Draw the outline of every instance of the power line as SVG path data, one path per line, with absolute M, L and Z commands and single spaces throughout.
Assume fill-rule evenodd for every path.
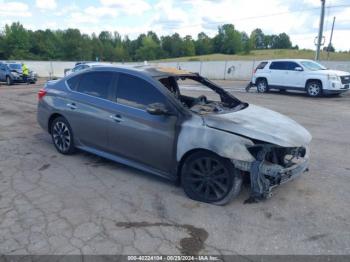
M 209 22 L 205 23 L 205 25 L 219 25 L 225 23 L 236 21 L 241 21 L 257 19 L 261 18 L 265 18 L 283 15 L 292 13 L 296 13 L 298 12 L 300 13 L 319 10 L 319 7 L 313 7 L 315 8 L 301 9 L 283 12 L 268 14 L 264 15 L 247 17 L 232 19 L 229 21 Z M 203 23 L 199 24 L 193 24 L 179 27 L 174 25 L 175 26 L 167 26 L 168 29 L 172 29 L 187 28 L 199 26 L 203 25 Z M 337 5 L 329 6 L 325 7 L 327 10 L 331 8 L 335 8 L 350 7 L 350 4 L 343 4 L 341 5 Z

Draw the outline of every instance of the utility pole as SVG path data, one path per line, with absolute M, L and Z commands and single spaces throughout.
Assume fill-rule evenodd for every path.
M 334 16 L 333 20 L 331 32 L 330 39 L 330 41 L 327 48 L 327 60 L 329 60 L 329 56 L 330 48 L 332 47 L 332 43 L 333 33 L 336 16 L 335 18 Z
M 321 14 L 319 27 L 319 31 L 317 41 L 316 57 L 315 58 L 316 61 L 319 60 L 320 53 L 320 49 L 322 44 L 323 32 L 324 19 L 325 9 L 325 1 L 327 0 L 321 0 Z

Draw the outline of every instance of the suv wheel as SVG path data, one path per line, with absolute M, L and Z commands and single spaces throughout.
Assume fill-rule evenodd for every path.
M 52 122 L 51 127 L 51 132 L 52 140 L 55 146 L 58 151 L 59 152 L 63 154 L 71 154 L 74 152 L 73 135 L 71 128 L 68 122 L 65 118 L 61 117 L 58 117 Z
M 233 165 L 229 160 L 208 152 L 202 151 L 194 154 L 187 158 L 182 168 L 181 177 L 182 186 L 188 197 L 198 201 L 220 205 L 224 205 L 239 194 L 242 182 L 241 172 L 233 166 Z
M 307 94 L 312 97 L 316 97 L 321 95 L 322 91 L 322 86 L 320 82 L 316 81 L 309 81 L 306 87 Z
M 12 79 L 8 76 L 6 76 L 6 85 L 10 86 L 11 84 L 12 86 Z
M 263 93 L 268 92 L 268 85 L 266 79 L 258 79 L 256 84 L 257 88 L 257 90 L 259 93 Z

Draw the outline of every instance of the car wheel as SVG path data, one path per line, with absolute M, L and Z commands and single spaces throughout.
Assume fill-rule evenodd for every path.
M 268 85 L 266 79 L 258 79 L 256 84 L 257 88 L 257 90 L 259 93 L 263 93 L 268 92 Z
M 71 128 L 68 122 L 65 118 L 61 117 L 55 118 L 51 125 L 51 132 L 52 140 L 55 146 L 58 151 L 59 152 L 63 154 L 72 154 L 74 151 L 73 137 L 73 133 Z
M 208 152 L 200 151 L 187 158 L 183 166 L 181 174 L 181 183 L 184 190 L 188 197 L 198 201 L 220 205 L 224 205 L 239 194 L 241 188 L 242 180 L 241 172 L 237 169 L 234 166 L 229 160 Z
M 6 78 L 6 85 L 10 86 L 11 84 L 12 86 L 12 80 L 8 75 Z
M 316 97 L 321 95 L 322 93 L 322 86 L 320 82 L 316 81 L 311 81 L 307 84 L 306 89 L 307 94 L 311 97 Z

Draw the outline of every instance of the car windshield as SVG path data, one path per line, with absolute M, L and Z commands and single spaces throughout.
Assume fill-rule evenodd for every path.
M 226 91 L 207 79 L 199 76 L 187 75 L 182 76 L 171 76 L 159 78 L 158 81 L 172 93 L 175 98 L 179 100 L 183 107 L 187 108 L 193 112 L 201 115 L 213 113 L 224 113 L 241 110 L 248 106 L 248 104 L 242 102 Z
M 22 68 L 21 64 L 17 64 L 13 63 L 15 64 L 8 64 L 9 68 L 12 69 L 21 69 Z
M 312 71 L 322 70 L 326 70 L 327 68 L 318 63 L 311 61 L 302 61 L 301 64 L 306 68 Z

